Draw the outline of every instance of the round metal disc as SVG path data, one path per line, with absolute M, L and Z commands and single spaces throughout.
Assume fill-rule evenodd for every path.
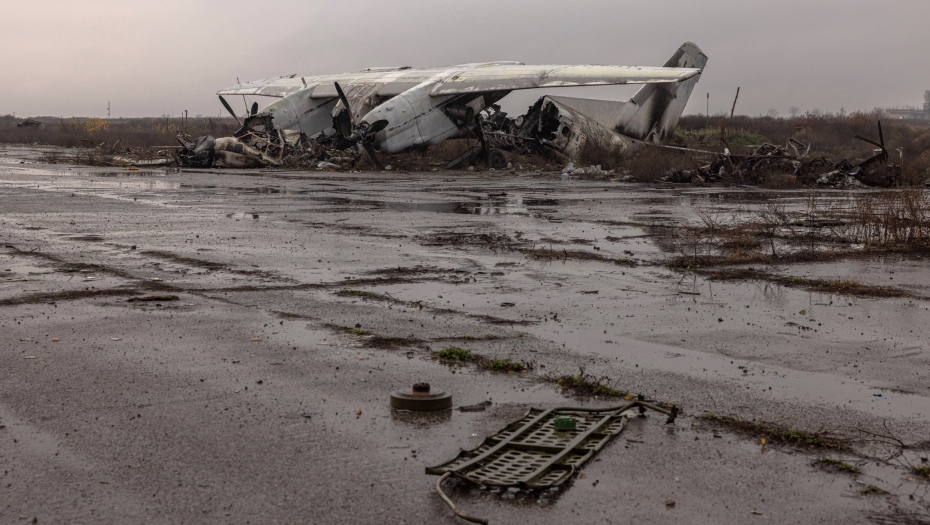
M 439 390 L 420 392 L 411 389 L 406 391 L 396 391 L 391 394 L 390 399 L 391 408 L 413 411 L 432 411 L 448 409 L 452 407 L 452 394 Z

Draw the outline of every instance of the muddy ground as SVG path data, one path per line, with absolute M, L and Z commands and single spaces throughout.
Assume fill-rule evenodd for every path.
M 618 405 L 624 400 L 569 391 L 546 379 L 583 373 L 617 390 L 680 406 L 684 414 L 671 426 L 658 414 L 636 419 L 562 490 L 533 495 L 447 484 L 459 508 L 497 523 L 927 523 L 930 479 L 919 474 L 930 451 L 930 301 L 917 298 L 870 298 L 814 293 L 763 280 L 715 281 L 664 266 L 673 255 L 656 233 L 691 220 L 697 205 L 729 205 L 753 198 L 800 198 L 788 192 L 564 180 L 559 173 L 477 174 L 473 172 L 361 173 L 246 171 L 129 171 L 38 163 L 36 149 L 0 148 L 0 523 L 457 523 L 432 489 L 437 478 L 423 473 L 536 407 Z M 925 259 L 889 257 L 768 268 L 783 275 L 853 279 L 876 286 L 892 283 L 916 296 L 930 296 Z M 487 410 L 422 415 L 390 411 L 388 393 L 421 381 L 451 392 L 456 407 L 492 401 Z M 530 365 L 526 372 L 504 373 L 432 357 L 449 345 Z M 708 414 L 763 424 L 758 430 L 707 418 Z M 793 429 L 818 437 L 815 441 L 780 439 Z M 857 473 L 819 460 L 839 459 Z

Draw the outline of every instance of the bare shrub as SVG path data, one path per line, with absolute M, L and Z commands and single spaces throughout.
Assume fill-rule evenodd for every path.
M 861 243 L 867 248 L 884 248 L 890 246 L 910 245 L 920 247 L 925 246 L 930 238 L 930 195 L 927 190 L 918 188 L 904 188 L 874 193 L 859 194 L 855 197 L 850 213 L 851 225 L 847 233 L 851 242 Z
M 784 200 L 772 199 L 746 210 L 721 211 L 703 207 L 695 207 L 698 224 L 677 229 L 674 240 L 682 256 L 668 263 L 674 267 L 689 267 L 718 263 L 761 262 L 775 259 L 802 260 L 825 260 L 832 257 L 884 252 L 923 253 L 930 250 L 930 190 L 919 188 L 900 188 L 895 190 L 859 192 L 851 196 L 827 194 L 815 191 L 805 192 L 800 200 L 790 204 Z

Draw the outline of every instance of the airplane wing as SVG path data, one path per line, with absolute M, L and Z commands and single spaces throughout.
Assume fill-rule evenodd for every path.
M 553 87 L 583 86 L 625 84 L 670 83 L 681 82 L 700 73 L 700 69 L 664 67 L 573 65 L 534 65 L 493 63 L 465 69 L 456 69 L 438 82 L 429 94 L 436 96 Z M 353 85 L 381 84 L 378 94 L 382 96 L 395 96 L 423 82 L 436 79 L 437 69 L 425 70 L 365 71 L 326 77 L 326 84 L 315 86 L 311 98 L 331 98 L 337 96 L 331 81 L 338 81 L 348 89 Z M 217 95 L 256 95 L 282 98 L 309 86 L 306 79 L 292 75 L 244 83 L 219 91 Z M 311 82 L 320 78 L 314 77 Z
M 556 87 L 626 84 L 667 83 L 681 82 L 699 74 L 700 69 L 661 67 L 575 65 L 491 65 L 463 71 L 442 80 L 430 93 L 434 96 L 510 90 Z
M 288 95 L 306 87 L 305 81 L 295 75 L 289 75 L 243 83 L 217 92 L 217 95 L 255 95 L 282 98 Z

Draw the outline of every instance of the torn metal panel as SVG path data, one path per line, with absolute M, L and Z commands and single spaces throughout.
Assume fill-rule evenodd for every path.
M 269 157 L 257 149 L 250 146 L 233 137 L 216 138 L 215 147 L 216 162 L 222 166 L 236 168 L 250 168 L 270 166 L 279 166 L 283 164 L 279 160 Z
M 215 138 L 211 136 L 202 136 L 195 139 L 188 135 L 184 134 L 178 134 L 176 138 L 181 145 L 177 152 L 180 164 L 184 166 L 198 168 L 207 168 L 212 167 L 215 159 Z
M 599 148 L 612 151 L 621 156 L 626 155 L 643 146 L 642 142 L 621 135 L 605 127 L 596 120 L 552 98 L 547 96 L 540 99 L 526 117 L 520 134 L 524 136 L 532 136 L 545 146 L 571 159 L 577 159 L 588 142 Z

